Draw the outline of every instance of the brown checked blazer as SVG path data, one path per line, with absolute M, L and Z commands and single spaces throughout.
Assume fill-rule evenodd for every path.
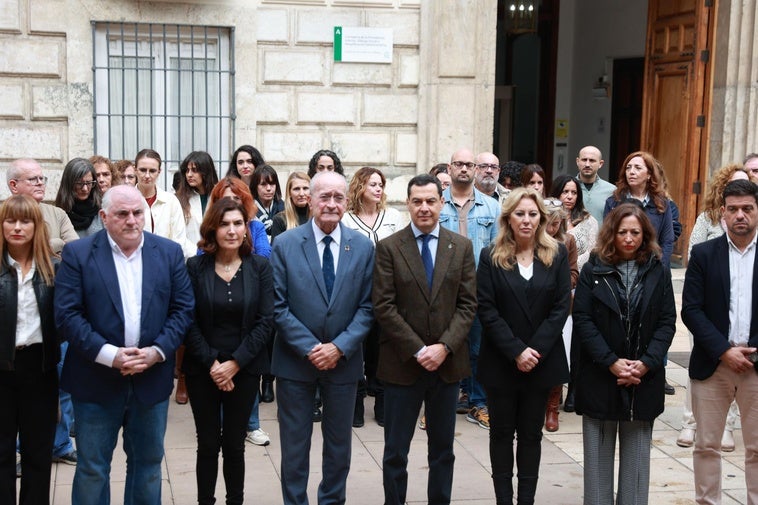
M 467 337 L 476 313 L 476 271 L 471 240 L 440 227 L 436 254 L 432 288 L 430 293 L 417 241 L 410 226 L 377 243 L 372 295 L 375 317 L 381 327 L 379 360 L 377 376 L 382 380 L 393 384 L 412 385 L 424 370 L 413 355 L 423 346 L 438 343 L 445 343 L 452 351 L 438 370 L 441 379 L 448 383 L 456 382 L 470 375 L 470 367 Z

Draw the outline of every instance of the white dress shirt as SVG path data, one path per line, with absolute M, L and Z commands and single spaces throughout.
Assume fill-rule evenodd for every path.
M 43 342 L 40 315 L 32 281 L 36 270 L 36 263 L 33 261 L 30 269 L 25 276 L 22 273 L 22 269 L 20 264 L 8 255 L 8 265 L 16 270 L 18 281 L 17 308 L 17 317 L 15 341 L 15 346 L 18 347 L 26 346 Z
M 755 257 L 757 232 L 753 237 L 749 245 L 742 252 L 736 247 L 727 233 L 729 256 L 730 291 L 729 310 L 730 325 L 729 332 L 729 343 L 735 346 L 746 346 L 749 340 L 752 314 L 752 294 L 753 272 Z
M 110 244 L 118 280 L 118 286 L 122 304 L 122 309 L 124 316 L 124 347 L 139 347 L 139 341 L 141 322 L 142 280 L 142 251 L 144 243 L 144 235 L 138 247 L 128 258 L 123 252 L 110 235 L 106 235 Z M 119 347 L 112 344 L 105 344 L 101 349 L 96 358 L 96 362 L 111 367 L 118 351 Z

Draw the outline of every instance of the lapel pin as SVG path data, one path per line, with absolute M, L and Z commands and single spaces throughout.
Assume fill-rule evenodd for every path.
M 349 245 L 345 245 L 344 250 L 346 251 L 350 251 L 350 247 Z
M 448 244 L 448 249 L 452 249 L 452 244 Z

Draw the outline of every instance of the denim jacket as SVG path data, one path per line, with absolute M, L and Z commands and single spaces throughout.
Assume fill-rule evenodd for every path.
M 498 201 L 474 188 L 474 202 L 469 211 L 467 225 L 467 236 L 472 242 L 477 268 L 481 250 L 488 245 L 495 239 L 498 229 L 498 219 L 500 212 Z M 452 199 L 449 187 L 443 191 L 444 202 L 439 221 L 441 226 L 456 233 L 459 233 L 458 211 Z

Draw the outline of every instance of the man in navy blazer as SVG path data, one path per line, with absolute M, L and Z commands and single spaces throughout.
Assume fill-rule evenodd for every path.
M 181 247 L 172 241 L 144 232 L 144 200 L 134 187 L 123 185 L 111 188 L 104 196 L 100 215 L 105 229 L 92 236 L 72 242 L 64 247 L 61 264 L 56 277 L 55 306 L 56 323 L 69 347 L 62 373 L 61 387 L 72 395 L 77 431 L 78 460 L 72 491 L 72 505 L 104 505 L 110 502 L 110 465 L 119 430 L 123 427 L 124 450 L 128 454 L 124 504 L 154 505 L 161 502 L 161 465 L 169 396 L 173 387 L 174 354 L 182 341 L 193 317 L 194 296 L 184 263 Z
M 698 425 L 693 456 L 696 501 L 699 505 L 721 503 L 721 439 L 729 406 L 735 398 L 740 410 L 745 448 L 745 477 L 749 504 L 758 504 L 758 377 L 755 367 L 758 332 L 758 279 L 756 275 L 756 228 L 758 224 L 758 186 L 747 180 L 729 182 L 724 190 L 721 214 L 728 230 L 724 236 L 693 246 L 682 293 L 682 319 L 693 335 L 694 344 L 690 359 L 689 374 L 691 379 L 693 412 Z
M 311 220 L 299 227 L 279 235 L 274 243 L 271 259 L 274 275 L 276 336 L 272 358 L 272 372 L 277 378 L 278 416 L 282 451 L 281 462 L 281 483 L 284 505 L 304 505 L 308 503 L 307 491 L 314 393 L 318 382 L 324 407 L 322 425 L 323 443 L 322 479 L 318 489 L 319 505 L 344 504 L 346 497 L 346 481 L 350 466 L 352 423 L 357 383 L 363 374 L 362 344 L 371 327 L 373 318 L 371 301 L 373 246 L 367 238 L 339 224 L 346 207 L 347 184 L 343 176 L 334 172 L 323 172 L 315 175 L 311 182 Z

